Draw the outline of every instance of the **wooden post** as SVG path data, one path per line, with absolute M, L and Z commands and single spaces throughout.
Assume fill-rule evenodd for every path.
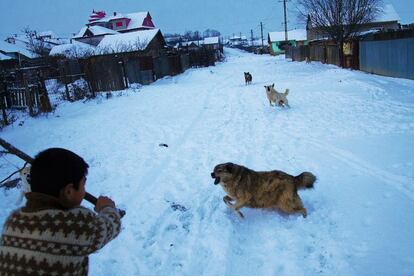
M 65 91 L 66 97 L 68 101 L 71 101 L 71 99 L 68 87 L 67 71 L 66 68 L 66 63 L 64 60 L 63 65 L 63 76 L 64 74 L 63 78 L 65 86 Z
M 35 114 L 33 108 L 33 104 L 32 99 L 30 94 L 30 90 L 28 86 L 28 82 L 27 81 L 25 77 L 23 82 L 25 87 L 24 88 L 25 90 L 23 100 L 24 98 L 27 106 L 28 106 L 29 110 L 29 115 L 33 117 Z
M 2 111 L 3 122 L 2 125 L 5 126 L 9 124 L 7 118 L 6 108 L 4 103 L 5 97 L 4 98 L 5 93 L 1 93 L 0 96 L 0 104 Z
M 2 110 L 2 114 L 3 120 L 2 125 L 5 126 L 9 124 L 7 118 L 6 107 L 5 103 L 7 92 L 7 86 L 5 81 L 3 81 L 2 84 L 2 90 L 0 90 L 0 106 Z
M 38 94 L 40 98 L 40 103 L 41 111 L 47 113 L 52 111 L 52 107 L 50 101 L 46 87 L 44 83 L 44 80 L 40 72 L 38 74 Z

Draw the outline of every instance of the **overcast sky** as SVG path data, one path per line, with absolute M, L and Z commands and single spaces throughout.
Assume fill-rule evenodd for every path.
M 58 37 L 70 37 L 73 33 L 77 33 L 86 23 L 93 9 L 98 10 L 104 10 L 107 14 L 111 14 L 115 11 L 125 13 L 143 11 L 149 11 L 156 27 L 161 29 L 162 33 L 183 33 L 187 30 L 193 31 L 197 30 L 202 32 L 208 28 L 219 30 L 223 35 L 242 34 L 249 37 L 252 29 L 254 36 L 260 35 L 260 22 L 263 22 L 264 36 L 270 31 L 283 31 L 283 2 L 279 0 L 86 0 L 0 0 L 0 37 L 4 38 L 10 34 L 18 33 L 27 26 L 38 31 L 53 31 Z M 391 3 L 399 15 L 402 23 L 414 23 L 414 0 L 382 0 L 386 3 Z M 296 11 L 293 0 L 288 3 L 288 29 L 305 28 L 304 24 L 297 23 Z

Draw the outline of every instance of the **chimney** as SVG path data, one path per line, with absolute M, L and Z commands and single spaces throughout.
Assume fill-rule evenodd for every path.
M 116 16 L 117 14 L 117 12 L 114 12 L 113 15 Z

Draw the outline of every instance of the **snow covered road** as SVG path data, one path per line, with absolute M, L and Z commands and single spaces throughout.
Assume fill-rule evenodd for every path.
M 2 137 L 32 155 L 45 148 L 55 146 L 68 148 L 83 156 L 90 166 L 87 187 L 91 193 L 110 195 L 127 213 L 123 220 L 123 231 L 118 238 L 90 258 L 90 275 L 393 275 L 412 275 L 414 268 L 414 146 L 414 81 L 370 75 L 357 71 L 344 70 L 331 65 L 298 63 L 279 57 L 253 55 L 226 48 L 227 61 L 214 67 L 191 69 L 178 76 L 165 78 L 142 88 L 139 92 L 125 91 L 121 97 L 63 104 L 51 116 L 25 120 L 23 126 L 9 127 L 1 132 Z M 241 221 L 223 203 L 224 190 L 213 184 L 210 173 L 216 164 L 230 161 L 258 170 L 280 169 L 295 175 L 303 171 L 312 171 L 318 178 L 314 190 L 300 191 L 301 195 L 309 217 L 289 216 L 273 211 L 244 209 L 245 220 Z M 290 109 L 270 107 L 263 86 L 273 84 L 278 91 L 289 88 Z M 16 206 L 17 190 L 0 194 L 0 223 L 4 221 L 7 215 Z M 5 176 L 10 170 L 10 163 L 19 164 L 16 159 L 0 160 L 0 173 Z M 249 71 L 253 76 L 253 84 L 245 86 L 243 73 Z M 159 147 L 163 142 L 169 147 Z

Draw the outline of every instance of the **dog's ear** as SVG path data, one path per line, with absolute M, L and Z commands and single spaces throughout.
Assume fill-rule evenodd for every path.
M 227 163 L 225 167 L 228 172 L 231 173 L 232 173 L 233 168 L 233 164 L 231 163 Z

